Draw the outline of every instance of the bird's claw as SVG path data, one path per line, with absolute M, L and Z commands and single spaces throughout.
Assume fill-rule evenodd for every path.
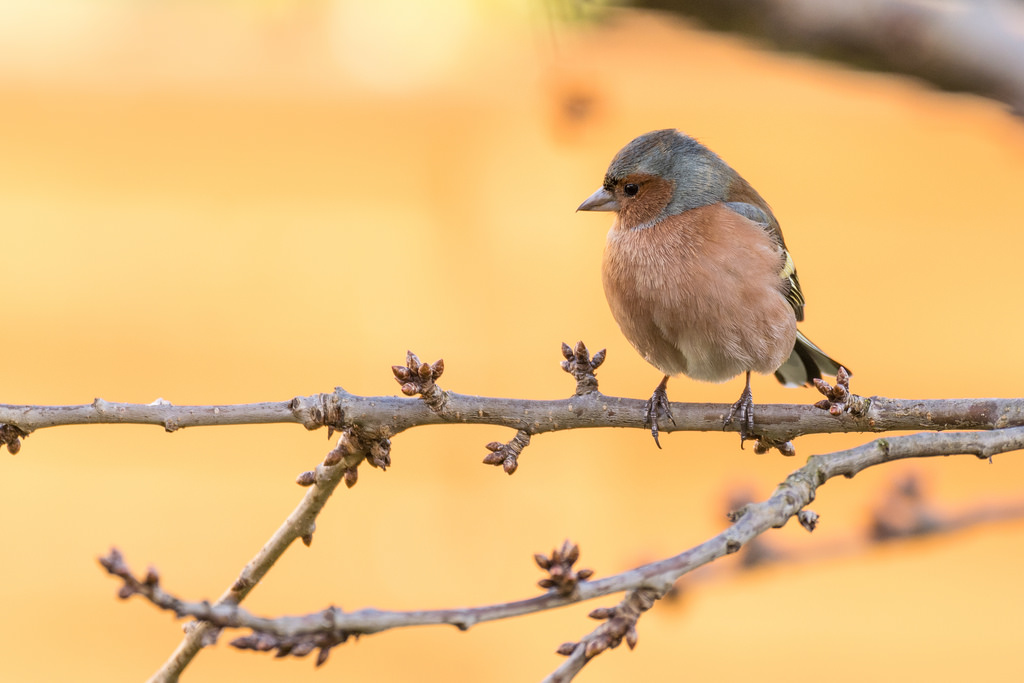
M 741 449 L 745 440 L 754 438 L 754 425 L 753 421 L 754 415 L 752 394 L 748 385 L 744 390 L 739 398 L 731 407 L 724 420 L 723 426 L 723 430 L 729 427 L 732 423 L 734 418 L 738 417 L 741 442 Z
M 667 396 L 666 387 L 666 382 L 663 381 L 654 391 L 651 397 L 646 404 L 644 427 L 651 427 L 651 433 L 658 448 L 661 448 L 659 440 L 659 423 L 658 425 L 659 414 L 664 414 L 675 426 L 675 422 L 670 407 L 670 403 Z

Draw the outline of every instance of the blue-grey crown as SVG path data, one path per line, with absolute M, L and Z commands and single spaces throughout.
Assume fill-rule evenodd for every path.
M 675 214 L 686 210 L 724 201 L 726 192 L 735 172 L 712 151 L 694 139 L 674 129 L 665 129 L 647 133 L 636 138 L 624 147 L 613 160 L 608 170 L 606 181 L 614 181 L 634 173 L 641 173 L 659 176 L 673 181 L 675 185 L 674 197 L 666 209 L 666 214 Z

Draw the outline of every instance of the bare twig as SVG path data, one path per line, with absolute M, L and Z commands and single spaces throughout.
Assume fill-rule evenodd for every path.
M 334 450 L 343 450 L 347 453 L 333 466 L 320 464 L 315 470 L 314 483 L 299 504 L 263 547 L 249 562 L 229 589 L 212 605 L 207 604 L 210 610 L 233 608 L 244 599 L 295 539 L 302 539 L 307 546 L 312 539 L 316 518 L 340 481 L 361 462 L 368 448 L 351 431 L 345 431 L 339 438 L 339 446 Z M 187 634 L 167 661 L 149 680 L 153 683 L 170 683 L 178 680 L 180 674 L 202 648 L 216 639 L 220 628 L 208 621 L 202 621 L 185 630 Z M 203 620 L 203 615 L 183 610 L 178 615 L 189 614 Z M 155 583 L 144 580 L 144 584 Z
M 447 400 L 446 394 L 435 382 L 443 374 L 444 368 L 443 358 L 438 360 L 432 364 L 423 362 L 411 351 L 407 351 L 406 366 L 392 366 L 392 370 L 396 380 L 401 386 L 402 393 L 408 396 L 420 395 L 430 409 L 439 414 L 443 414 Z
M 850 380 L 850 374 L 845 368 L 840 366 L 836 376 L 836 382 L 834 386 L 820 378 L 813 378 L 813 385 L 825 398 L 814 404 L 817 408 L 828 411 L 832 416 L 840 416 L 843 412 L 862 417 L 870 407 L 869 400 L 851 393 L 849 384 Z
M 162 426 L 168 433 L 184 427 L 255 424 L 290 423 L 301 424 L 310 430 L 338 423 L 338 402 L 334 394 L 316 394 L 287 401 L 229 405 L 193 405 L 177 406 L 161 399 L 149 404 L 116 403 L 97 398 L 91 404 L 62 406 L 0 405 L 0 423 L 16 426 L 24 436 L 38 429 L 59 426 L 89 424 L 148 424 Z
M 981 458 L 990 458 L 995 454 L 1024 448 L 1024 426 L 985 432 L 926 433 L 878 439 L 856 448 L 810 457 L 806 465 L 792 473 L 765 502 L 749 504 L 735 514 L 735 522 L 720 534 L 677 555 L 594 581 L 579 575 L 571 593 L 560 592 L 555 585 L 547 594 L 524 600 L 475 608 L 401 612 L 367 609 L 346 613 L 333 607 L 308 616 L 268 619 L 254 616 L 237 607 L 237 601 L 221 599 L 217 604 L 189 603 L 149 588 L 159 585 L 153 569 L 141 580 L 125 578 L 124 571 L 111 571 L 125 581 L 121 595 L 140 594 L 162 608 L 203 619 L 205 628 L 247 627 L 264 636 L 261 649 L 288 648 L 284 653 L 305 654 L 327 642 L 332 646 L 355 634 L 369 634 L 399 627 L 430 624 L 452 624 L 464 630 L 477 623 L 535 612 L 623 591 L 630 592 L 618 606 L 594 611 L 604 623 L 577 643 L 564 645 L 558 650 L 571 658 L 547 680 L 568 681 L 590 657 L 623 641 L 635 645 L 635 624 L 644 604 L 665 596 L 679 577 L 722 556 L 736 552 L 748 542 L 772 528 L 781 527 L 813 501 L 818 488 L 834 476 L 851 477 L 869 467 L 900 459 L 969 453 Z M 575 560 L 578 553 L 571 547 L 566 547 L 564 561 Z M 192 655 L 202 643 L 198 628 L 185 639 L 197 638 Z M 334 473 L 329 480 L 336 485 L 340 475 Z
M 509 443 L 493 442 L 488 443 L 486 447 L 489 452 L 482 462 L 490 465 L 501 466 L 507 474 L 512 475 L 518 469 L 518 457 L 530 442 L 530 433 L 520 429 Z
M 672 558 L 652 563 L 606 579 L 587 583 L 585 588 L 594 589 L 598 584 L 638 572 L 644 575 L 643 579 L 631 583 L 632 589 L 647 588 L 646 598 L 660 599 L 671 590 L 672 583 L 684 574 L 725 554 L 738 551 L 743 545 L 771 528 L 780 528 L 792 517 L 808 512 L 803 508 L 814 500 L 818 488 L 831 478 L 841 475 L 850 478 L 866 468 L 899 459 L 965 454 L 991 460 L 993 455 L 1007 451 L 1024 449 L 1024 427 L 983 433 L 926 433 L 879 439 L 853 449 L 811 457 L 805 466 L 792 473 L 765 502 L 748 505 L 738 512 L 735 523 L 717 536 Z M 624 634 L 631 649 L 636 643 L 635 621 L 643 610 L 634 610 L 624 632 L 617 639 L 610 637 L 606 623 L 594 630 L 577 644 L 567 643 L 558 648 L 560 653 L 569 654 L 569 658 L 544 683 L 563 683 L 572 679 L 593 656 L 611 647 L 616 647 Z M 800 521 L 811 532 L 818 516 L 812 513 Z M 608 614 L 616 614 L 631 596 L 629 596 Z
M 562 683 L 573 679 L 591 658 L 608 649 L 618 647 L 624 639 L 630 649 L 634 649 L 638 640 L 636 625 L 640 615 L 650 609 L 667 592 L 648 588 L 637 588 L 629 591 L 619 604 L 611 608 L 599 608 L 592 610 L 588 616 L 595 619 L 604 620 L 603 624 L 594 630 L 578 643 L 568 642 L 561 645 L 556 652 L 569 658 L 545 679 L 545 683 Z
M 534 559 L 540 568 L 548 572 L 548 576 L 538 582 L 539 587 L 547 589 L 554 589 L 559 595 L 570 595 L 575 592 L 579 582 L 588 580 L 593 574 L 593 569 L 573 569 L 573 565 L 579 558 L 580 553 L 578 545 L 571 543 L 566 539 L 561 547 L 553 550 L 550 557 L 539 553 L 534 555 Z
M 582 339 L 573 348 L 562 342 L 561 350 L 565 360 L 561 362 L 561 366 L 564 371 L 574 376 L 577 381 L 576 396 L 598 391 L 598 382 L 596 378 L 595 371 L 603 362 L 606 356 L 606 350 L 602 349 L 591 356 Z

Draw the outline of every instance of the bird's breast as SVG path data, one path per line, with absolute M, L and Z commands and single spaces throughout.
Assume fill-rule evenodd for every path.
M 602 267 L 604 289 L 613 315 L 627 338 L 650 363 L 667 375 L 684 374 L 707 381 L 724 381 L 744 371 L 773 372 L 789 355 L 795 343 L 796 318 L 784 295 L 783 284 L 779 275 L 785 256 L 759 225 L 718 204 L 687 211 L 638 230 L 629 230 L 616 223 L 608 235 Z

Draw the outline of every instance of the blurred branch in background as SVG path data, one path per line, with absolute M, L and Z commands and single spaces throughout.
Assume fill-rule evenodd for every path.
M 799 51 L 869 69 L 895 72 L 919 77 L 943 89 L 981 94 L 1009 104 L 1017 115 L 1024 115 L 1024 4 L 1007 0 L 926 2 L 917 0 L 634 0 L 628 4 L 636 7 L 665 10 L 697 19 L 712 28 L 752 35 L 782 49 Z
M 867 525 L 853 537 L 837 540 L 826 546 L 818 544 L 801 552 L 775 546 L 764 537 L 754 538 L 739 554 L 739 562 L 732 568 L 716 567 L 697 573 L 685 585 L 690 586 L 693 582 L 726 578 L 738 571 L 743 572 L 773 565 L 829 560 L 862 554 L 882 544 L 897 540 L 943 536 L 983 525 L 1024 519 L 1024 500 L 978 503 L 957 512 L 947 511 L 940 503 L 926 495 L 925 486 L 918 473 L 909 473 L 891 482 L 883 498 L 870 510 Z M 749 492 L 739 491 L 730 496 L 729 509 L 738 509 L 752 500 Z

